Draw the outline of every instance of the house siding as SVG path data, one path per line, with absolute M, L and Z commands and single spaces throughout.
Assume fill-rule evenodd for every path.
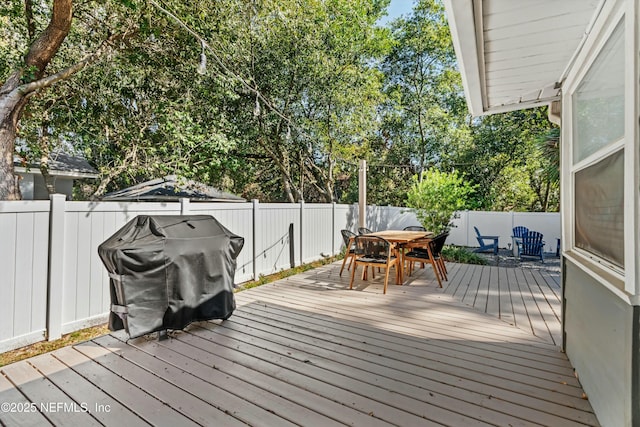
M 633 306 L 633 331 L 632 354 L 632 376 L 631 380 L 632 384 L 632 390 L 631 399 L 632 405 L 631 412 L 632 426 L 640 426 L 640 306 Z
M 602 425 L 609 426 L 626 426 L 633 425 L 631 407 L 633 400 L 630 393 L 633 381 L 631 355 L 631 349 L 637 346 L 637 334 L 632 326 L 638 308 L 628 304 L 568 259 L 564 264 L 565 268 L 565 314 L 566 352 L 576 371 L 583 387 Z

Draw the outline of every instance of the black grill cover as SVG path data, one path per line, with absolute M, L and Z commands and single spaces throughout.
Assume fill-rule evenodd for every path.
M 229 318 L 236 306 L 233 294 L 236 259 L 244 245 L 244 239 L 232 233 L 211 216 L 206 215 L 188 216 L 137 216 L 99 246 L 98 253 L 109 273 L 110 278 L 111 310 L 109 324 L 111 330 L 125 329 L 131 338 L 164 329 L 181 329 L 194 321 Z

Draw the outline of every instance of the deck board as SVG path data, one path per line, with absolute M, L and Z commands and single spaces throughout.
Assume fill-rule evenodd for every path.
M 490 295 L 485 312 L 498 317 L 555 345 L 560 346 L 562 338 L 561 327 L 561 290 L 559 286 L 559 273 L 541 269 L 507 268 L 491 267 L 492 274 L 491 279 Z M 465 295 L 462 302 L 473 300 L 473 296 L 468 294 L 476 289 L 465 278 L 452 285 L 456 290 L 452 295 L 457 299 L 461 295 Z M 478 267 L 472 266 L 462 266 L 463 270 L 471 271 L 478 276 Z M 474 303 L 473 307 L 482 311 L 482 303 L 484 296 L 475 298 L 480 304 Z M 445 294 L 449 288 L 445 288 Z
M 334 342 L 342 342 L 346 340 L 358 340 L 349 347 L 359 347 L 374 342 L 381 348 L 396 349 L 402 346 L 402 352 L 438 363 L 442 359 L 450 366 L 460 365 L 461 372 L 470 367 L 469 362 L 481 371 L 494 363 L 493 359 L 497 360 L 501 367 L 512 366 L 512 370 L 518 371 L 527 367 L 544 370 L 562 375 L 566 374 L 566 369 L 568 365 L 547 359 L 539 361 L 539 356 L 530 357 L 523 357 L 525 351 L 506 354 L 490 351 L 480 346 L 462 345 L 455 342 L 430 340 L 426 345 L 420 340 L 411 342 L 411 346 L 401 344 L 407 340 L 402 337 L 398 338 L 395 334 L 381 334 L 374 331 L 361 328 L 350 328 L 346 323 L 342 330 L 331 330 L 320 321 L 315 319 L 302 318 L 295 313 L 286 313 L 286 320 L 297 324 L 291 329 L 296 330 L 306 325 L 307 330 Z M 260 307 L 252 306 L 250 310 L 253 316 L 260 316 L 270 320 L 262 320 L 273 322 L 287 309 L 278 306 L 278 315 L 267 307 Z M 562 377 L 562 381 L 567 380 L 576 386 L 579 385 L 569 377 L 567 378 Z M 244 309 L 238 316 L 242 316 Z M 346 347 L 348 342 L 343 343 Z
M 507 268 L 497 268 L 495 273 L 499 286 L 500 297 L 499 304 L 500 309 L 499 314 L 499 318 L 511 325 L 515 325 L 515 320 L 513 311 L 512 295 L 511 295 L 509 283 L 507 277 Z
M 159 363 L 164 366 L 163 376 L 171 382 L 181 388 L 199 396 L 217 396 L 207 402 L 249 424 L 268 423 L 272 425 L 281 425 L 285 426 L 296 425 L 288 418 L 299 419 L 304 414 L 309 422 L 316 424 L 337 425 L 327 418 L 316 414 L 298 406 L 285 399 L 281 398 L 269 391 L 255 387 L 245 382 L 223 373 L 216 369 L 182 355 L 163 348 L 150 349 L 143 340 L 134 340 L 139 344 L 130 346 L 112 337 L 106 337 L 99 342 L 113 349 L 117 349 L 121 356 L 155 372 L 160 370 L 153 365 Z M 220 422 L 227 423 L 227 419 Z
M 152 336 L 128 340 L 122 331 L 0 368 L 0 401 L 26 402 L 57 401 L 109 405 L 113 413 L 0 414 L 1 425 L 203 425 L 308 426 L 363 425 L 379 426 L 540 425 L 599 425 L 565 354 L 559 351 L 553 330 L 559 329 L 559 292 L 554 272 L 448 264 L 449 280 L 439 289 L 431 268 L 419 269 L 400 286 L 390 284 L 386 295 L 382 295 L 382 276 L 364 281 L 358 278 L 352 291 L 348 289 L 350 276 L 339 277 L 340 263 L 336 263 L 236 294 L 237 309 L 229 320 L 196 323 L 182 331 L 171 332 L 169 340 L 159 341 Z
M 221 349 L 217 343 L 203 339 L 193 334 L 183 334 L 170 342 L 164 341 L 145 341 L 139 340 L 133 343 L 136 347 L 166 361 L 175 360 L 177 354 L 186 357 L 180 363 L 183 369 L 194 372 L 187 362 L 187 358 L 196 361 L 195 366 L 202 365 L 219 371 L 242 382 L 242 387 L 236 387 L 236 392 L 240 393 L 245 398 L 250 398 L 252 394 L 245 392 L 245 388 L 255 388 L 269 391 L 273 397 L 284 400 L 283 396 L 300 406 L 294 407 L 285 400 L 285 404 L 297 420 L 301 420 L 306 425 L 341 425 L 349 423 L 372 425 L 387 425 L 348 407 L 302 388 L 278 378 L 243 365 L 241 360 L 236 359 L 231 360 L 215 353 Z M 201 371 L 203 368 L 195 368 Z
M 504 331 L 502 336 L 495 326 L 501 326 L 497 320 L 486 316 L 481 316 L 477 313 L 473 316 L 455 318 L 456 326 L 454 330 L 444 330 L 445 322 L 435 326 L 434 318 L 439 317 L 438 313 L 431 313 L 430 306 L 425 306 L 422 315 L 399 318 L 387 316 L 384 327 L 387 330 L 400 333 L 417 333 L 421 336 L 435 340 L 461 339 L 465 336 L 473 336 L 473 341 L 465 344 L 473 347 L 476 340 L 491 342 L 515 342 L 517 337 L 524 338 L 521 342 L 529 344 L 536 343 L 536 337 L 529 336 L 514 328 Z M 295 288 L 288 287 L 288 300 L 295 301 L 295 306 L 302 307 L 307 311 L 322 312 L 331 311 L 331 315 L 345 321 L 351 320 L 365 322 L 368 316 L 384 316 L 384 310 L 373 307 L 369 303 L 359 309 L 358 305 L 359 301 L 350 302 L 347 309 L 336 308 L 336 303 L 331 296 L 324 296 L 319 302 L 317 298 L 305 301 L 299 297 Z M 572 373 L 561 376 L 538 372 L 536 378 L 525 375 L 530 373 L 528 364 L 517 365 L 513 366 L 503 364 L 499 369 L 511 371 L 504 377 L 527 382 L 531 382 L 553 388 L 560 382 L 566 382 L 570 384 L 577 384 Z M 272 299 L 266 294 L 260 296 L 260 301 L 276 304 L 282 303 L 279 299 Z M 491 371 L 501 376 L 505 373 L 493 368 L 489 365 L 485 364 L 477 370 Z M 461 368 L 469 369 L 469 360 L 461 361 Z M 389 312 L 398 313 L 396 309 L 389 307 Z M 464 323 L 473 323 L 467 327 Z
M 529 271 L 523 270 L 518 284 L 523 298 L 529 319 L 534 335 L 548 340 L 548 333 L 547 328 L 541 313 L 540 308 L 537 304 L 534 292 L 530 285 L 531 280 Z
M 173 384 L 170 378 L 165 377 L 164 370 L 167 366 L 157 363 L 155 367 L 157 371 L 147 370 L 133 362 L 117 354 L 117 348 L 113 350 L 100 345 L 94 340 L 73 347 L 79 351 L 113 372 L 123 377 L 130 383 L 147 392 L 173 410 L 181 413 L 198 424 L 214 422 L 232 425 L 243 425 L 238 419 L 229 416 L 215 407 L 208 404 L 199 397 Z M 137 402 L 130 402 L 133 407 L 137 406 Z
M 0 375 L 0 402 L 12 404 L 14 409 L 10 408 L 0 411 L 0 423 L 7 426 L 11 425 L 28 426 L 37 427 L 50 424 L 50 423 L 41 412 L 28 410 L 18 410 L 19 408 L 32 407 L 32 402 L 23 395 L 8 379 L 5 375 Z
M 525 302 L 520 291 L 520 288 L 517 280 L 516 269 L 506 269 L 506 271 L 509 292 L 511 297 L 512 307 L 515 324 L 515 326 L 528 332 L 533 333 L 525 305 Z
M 287 343 L 303 343 L 304 347 L 300 345 L 288 346 L 297 349 L 304 348 L 311 354 L 338 362 L 337 366 L 350 366 L 354 369 L 363 369 L 368 368 L 370 381 L 376 381 L 377 385 L 383 386 L 385 380 L 376 380 L 375 375 L 380 374 L 386 377 L 405 382 L 403 389 L 416 386 L 442 395 L 438 404 L 455 406 L 454 400 L 470 402 L 494 410 L 507 413 L 518 410 L 518 406 L 509 400 L 516 400 L 517 404 L 536 405 L 546 412 L 558 411 L 566 414 L 566 409 L 555 402 L 543 402 L 531 399 L 532 388 L 522 387 L 519 393 L 507 392 L 502 388 L 487 385 L 488 376 L 484 377 L 486 382 L 462 380 L 469 369 L 474 369 L 474 359 L 467 360 L 466 368 L 460 368 L 455 378 L 436 370 L 439 357 L 434 358 L 427 350 L 414 351 L 402 345 L 385 346 L 378 340 L 363 342 L 360 336 L 347 333 L 337 334 L 326 331 L 326 336 L 319 334 L 316 326 L 304 328 L 304 322 L 299 320 L 295 323 L 300 332 L 294 331 L 287 321 L 286 326 L 271 326 L 275 319 L 271 316 L 261 320 L 254 312 L 240 321 L 236 320 L 232 327 L 243 331 L 235 325 L 240 323 L 246 328 L 256 328 L 271 336 L 276 336 Z M 510 420 L 502 414 L 496 414 L 489 411 L 485 415 L 485 420 L 499 424 L 507 424 Z M 581 398 L 557 395 L 566 404 L 588 407 Z M 316 344 L 320 335 L 324 341 L 333 343 L 332 348 L 319 348 Z M 442 360 L 450 360 L 457 356 L 453 351 L 446 354 L 440 353 Z M 534 419 L 543 420 L 547 414 L 532 413 L 528 415 Z M 577 409 L 574 413 L 576 420 L 581 420 L 585 413 Z M 550 424 L 562 422 L 557 418 L 548 418 L 545 422 Z M 386 359 L 385 366 L 376 365 L 380 356 Z M 489 392 L 496 400 L 485 401 L 484 396 Z M 417 389 L 410 395 L 419 395 L 421 390 Z M 350 373 L 352 369 L 344 368 Z M 241 316 L 247 310 L 242 310 Z
M 12 383 L 17 385 L 17 389 L 24 395 L 28 397 L 29 401 L 37 405 L 39 409 L 43 413 L 50 423 L 59 426 L 75 426 L 79 425 L 94 426 L 98 426 L 101 424 L 87 412 L 77 411 L 76 408 L 80 406 L 82 402 L 76 402 L 69 397 L 54 384 L 34 368 L 30 363 L 25 361 L 21 363 L 12 364 L 2 368 L 2 372 Z M 42 405 L 46 406 L 47 410 L 42 411 Z M 74 417 L 68 417 L 71 413 Z M 0 399 L 3 403 L 7 401 Z
M 68 366 L 72 370 L 82 376 L 84 380 L 97 386 L 109 395 L 117 399 L 133 411 L 142 419 L 151 425 L 163 425 L 198 426 L 195 422 L 178 411 L 170 410 L 168 406 L 151 394 L 138 387 L 84 354 L 71 346 L 54 351 L 53 355 Z M 100 349 L 96 347 L 95 360 L 101 354 Z M 101 353 L 107 353 L 106 349 Z

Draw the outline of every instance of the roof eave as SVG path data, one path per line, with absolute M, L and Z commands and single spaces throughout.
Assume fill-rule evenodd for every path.
M 245 203 L 246 199 L 230 199 L 210 197 L 200 198 L 189 197 L 157 196 L 111 196 L 107 197 L 103 197 L 100 199 L 104 201 L 135 202 L 175 202 L 184 199 L 188 199 L 192 202 L 205 202 L 228 203 Z
M 483 109 L 482 113 L 476 114 L 472 112 L 474 116 L 488 115 L 492 114 L 503 113 L 520 110 L 533 108 L 550 105 L 554 101 L 560 100 L 562 98 L 559 96 L 554 96 L 556 97 L 540 99 L 530 101 L 526 101 L 511 103 L 488 107 L 490 108 Z
M 83 172 L 75 171 L 68 171 L 50 170 L 49 173 L 52 176 L 56 176 L 67 177 L 75 179 L 82 179 L 86 178 L 95 179 L 99 177 L 99 175 L 94 173 Z M 40 169 L 36 167 L 27 168 L 20 166 L 14 166 L 15 172 L 20 173 L 28 173 L 32 174 L 41 175 Z
M 480 7 L 480 3 L 473 0 L 444 0 L 444 4 L 447 15 L 455 51 L 458 59 L 458 63 L 468 107 L 473 116 L 479 116 L 489 113 L 483 102 L 485 90 L 483 78 L 484 74 L 484 66 L 481 51 L 479 52 L 483 45 L 481 38 L 482 31 L 477 29 L 478 22 L 474 13 L 474 7 Z M 481 13 L 477 15 L 482 17 Z

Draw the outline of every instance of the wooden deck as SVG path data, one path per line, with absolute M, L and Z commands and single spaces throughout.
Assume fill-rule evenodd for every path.
M 451 264 L 449 281 L 443 283 L 443 292 L 466 305 L 501 319 L 506 322 L 558 346 L 562 346 L 561 319 L 561 296 L 560 273 L 542 269 L 520 268 L 501 268 L 493 266 L 480 266 Z
M 564 426 L 599 425 L 567 358 L 557 347 L 558 328 L 557 278 L 541 272 L 450 264 L 451 279 L 439 290 L 430 267 L 419 271 L 402 286 L 390 285 L 387 295 L 383 295 L 380 277 L 367 282 L 357 281 L 357 290 L 348 290 L 348 274 L 338 278 L 340 264 L 334 264 L 236 294 L 238 308 L 229 320 L 196 324 L 164 341 L 143 338 L 130 341 L 120 332 L 0 368 L 0 422 L 3 426 L 48 425 L 184 426 L 193 425 L 229 426 L 242 425 L 271 426 L 392 425 L 409 426 L 530 425 Z

